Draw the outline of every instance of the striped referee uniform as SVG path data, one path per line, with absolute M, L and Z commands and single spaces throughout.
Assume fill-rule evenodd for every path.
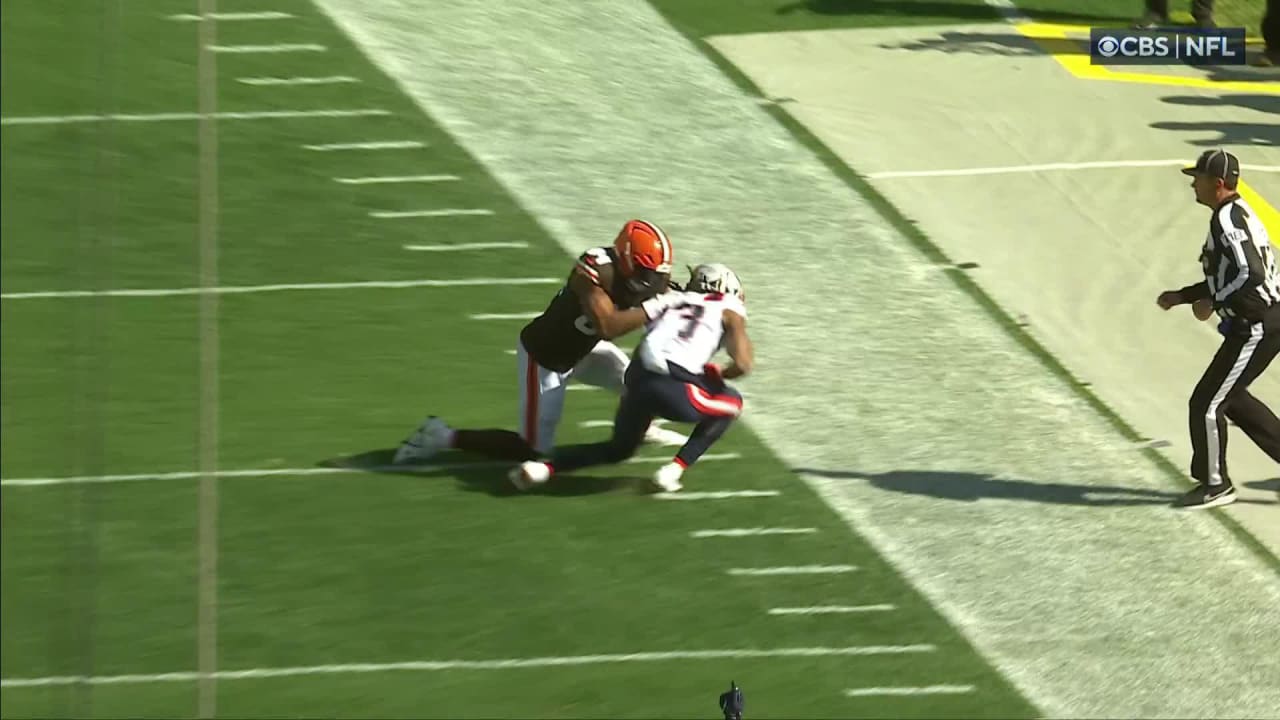
M 1198 198 L 1213 210 L 1200 259 L 1205 280 L 1177 291 L 1184 303 L 1211 299 L 1214 310 L 1221 319 L 1222 344 L 1193 391 L 1189 405 L 1189 425 L 1193 448 L 1191 475 L 1202 484 L 1183 499 L 1183 506 L 1209 507 L 1234 501 L 1235 493 L 1226 467 L 1227 423 L 1228 417 L 1269 456 L 1280 464 L 1280 419 L 1247 389 L 1267 368 L 1280 351 L 1280 276 L 1277 272 L 1275 252 L 1256 213 L 1236 191 L 1240 164 L 1234 156 L 1219 149 L 1205 152 L 1193 168 L 1183 169 L 1184 174 L 1195 176 Z M 1215 200 L 1211 205 L 1200 196 L 1202 182 Z

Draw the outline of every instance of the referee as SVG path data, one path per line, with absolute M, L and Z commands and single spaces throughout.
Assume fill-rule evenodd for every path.
M 1164 309 L 1192 302 L 1206 320 L 1212 310 L 1221 318 L 1222 343 L 1194 390 L 1189 403 L 1189 424 L 1193 450 L 1190 473 L 1200 484 L 1183 496 L 1178 505 L 1185 508 L 1208 508 L 1234 503 L 1237 494 L 1228 474 L 1226 455 L 1228 417 L 1268 455 L 1280 465 L 1280 419 L 1246 388 L 1262 374 L 1280 351 L 1280 278 L 1267 232 L 1254 211 L 1238 194 L 1239 159 L 1222 149 L 1205 151 L 1184 174 L 1191 176 L 1197 202 L 1212 209 L 1208 233 L 1200 255 L 1205 281 L 1158 295 L 1157 304 Z

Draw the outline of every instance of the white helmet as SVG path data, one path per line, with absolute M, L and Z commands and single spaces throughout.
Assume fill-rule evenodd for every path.
M 740 281 L 736 274 L 725 265 L 718 263 L 700 264 L 691 270 L 691 278 L 686 289 L 694 292 L 717 293 L 736 296 L 741 298 L 743 294 Z

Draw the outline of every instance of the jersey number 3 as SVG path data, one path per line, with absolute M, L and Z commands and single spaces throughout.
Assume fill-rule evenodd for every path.
M 696 331 L 699 323 L 705 312 L 705 307 L 701 305 L 693 305 L 683 304 L 676 307 L 676 309 L 684 311 L 680 314 L 680 318 L 686 318 L 688 321 L 684 328 L 678 333 L 678 337 L 683 340 L 688 340 Z

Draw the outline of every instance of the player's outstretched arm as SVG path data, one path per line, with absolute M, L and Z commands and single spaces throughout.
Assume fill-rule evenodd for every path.
M 747 333 L 745 319 L 740 315 L 731 311 L 724 311 L 723 319 L 726 335 L 726 349 L 733 363 L 722 372 L 722 377 L 727 380 L 743 376 L 751 372 L 754 365 L 754 358 L 753 345 Z
M 645 322 L 658 316 L 678 297 L 677 293 L 667 292 L 645 301 L 640 307 L 623 310 L 618 309 L 610 296 L 599 286 L 583 275 L 575 273 L 570 280 L 570 287 L 578 295 L 600 338 L 610 340 L 619 337 L 643 326 Z

